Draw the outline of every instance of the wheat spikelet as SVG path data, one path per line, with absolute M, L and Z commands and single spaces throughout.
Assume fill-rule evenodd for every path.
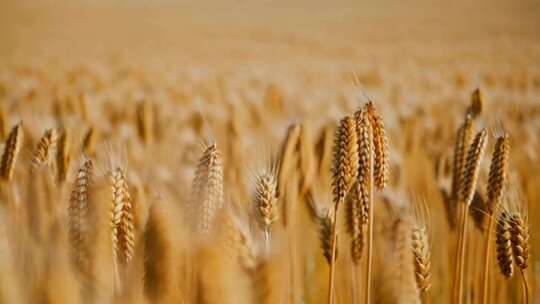
M 497 259 L 500 271 L 502 275 L 506 278 L 510 278 L 513 274 L 513 257 L 510 227 L 509 221 L 510 217 L 508 213 L 503 209 L 498 215 L 497 219 L 496 232 L 496 237 Z
M 331 264 L 333 241 L 334 229 L 333 218 L 332 214 L 330 210 L 327 210 L 322 212 L 321 216 L 318 218 L 319 226 L 319 235 L 320 245 L 324 256 L 328 264 Z M 335 259 L 337 259 L 338 254 L 337 245 L 336 250 Z
M 374 169 L 373 173 L 375 186 L 379 189 L 385 188 L 389 178 L 389 154 L 388 141 L 382 118 L 371 101 L 366 104 L 367 113 L 371 122 L 373 140 L 374 162 Z
M 198 163 L 192 186 L 192 208 L 191 212 L 195 212 L 195 224 L 199 233 L 205 235 L 209 234 L 212 228 L 215 217 L 218 211 L 223 205 L 223 171 L 221 154 L 217 148 L 217 144 L 215 143 L 206 148 Z
M 2 156 L 0 160 L 0 175 L 3 180 L 8 181 L 12 179 L 14 168 L 18 155 L 22 145 L 23 137 L 22 122 L 13 127 L 13 128 L 9 134 L 6 142 Z
M 52 156 L 55 152 L 58 138 L 56 130 L 52 129 L 47 129 L 44 133 L 37 145 L 31 160 L 30 168 L 30 172 L 34 172 L 43 164 L 49 162 Z
M 487 190 L 488 202 L 487 206 L 489 213 L 493 212 L 494 208 L 501 198 L 507 181 L 508 162 L 510 142 L 508 134 L 504 134 L 497 138 L 490 168 L 488 182 Z
M 484 129 L 478 133 L 473 141 L 470 146 L 467 157 L 465 169 L 463 175 L 464 175 L 460 195 L 460 199 L 459 201 L 470 205 L 472 201 L 475 190 L 478 177 L 480 170 L 480 163 L 482 159 L 487 143 L 487 131 Z
M 478 88 L 474 90 L 471 96 L 471 103 L 468 109 L 468 113 L 472 115 L 473 119 L 474 118 L 478 117 L 481 113 L 483 108 L 483 96 L 480 90 Z
M 268 233 L 271 225 L 277 220 L 278 216 L 277 204 L 276 189 L 276 181 L 272 173 L 261 173 L 257 179 L 254 194 L 254 204 L 259 225 L 264 232 Z
M 58 141 L 58 148 L 56 152 L 57 181 L 60 183 L 64 182 L 67 176 L 68 171 L 71 158 L 71 139 L 69 133 L 66 129 L 62 129 Z
M 335 140 L 333 151 L 333 178 L 332 183 L 334 204 L 338 204 L 344 201 L 350 189 L 358 174 L 358 144 L 357 139 L 356 124 L 354 120 L 351 116 L 347 116 L 341 120 L 340 125 L 336 131 Z
M 294 167 L 294 153 L 299 141 L 300 133 L 300 125 L 294 124 L 289 126 L 285 139 L 281 147 L 279 162 L 277 192 L 276 194 L 279 198 L 283 196 L 286 186 L 290 170 Z
M 92 173 L 93 165 L 92 160 L 88 159 L 84 161 L 77 174 L 77 177 L 74 183 L 68 206 L 68 233 L 73 253 L 73 259 L 75 264 L 79 271 L 87 271 L 88 253 L 90 244 L 87 244 L 88 222 L 88 209 L 89 189 L 92 179 Z
M 468 148 L 472 137 L 474 127 L 472 118 L 470 116 L 466 116 L 464 122 L 460 127 L 457 132 L 455 144 L 454 149 L 454 157 L 452 179 L 452 197 L 457 201 L 460 191 L 460 187 L 462 186 L 463 174 L 465 167 Z
M 130 264 L 133 258 L 135 242 L 134 236 L 133 215 L 132 205 L 127 182 L 127 178 L 122 168 L 117 166 L 111 173 L 112 193 L 111 225 L 112 231 L 112 243 L 113 257 L 115 261 L 118 261 L 122 264 Z
M 516 264 L 521 270 L 525 270 L 528 266 L 529 252 L 529 247 L 528 243 L 529 237 L 528 229 L 527 220 L 523 215 L 518 212 L 514 213 L 516 214 L 512 214 L 509 220 L 513 257 Z

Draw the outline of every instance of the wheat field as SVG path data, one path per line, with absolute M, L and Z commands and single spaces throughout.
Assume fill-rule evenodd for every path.
M 536 1 L 416 1 L 412 3 L 340 1 L 212 1 L 132 0 L 120 1 L 8 1 L 0 2 L 0 303 L 500 303 L 536 303 L 540 297 L 540 240 L 536 228 L 540 221 L 540 64 L 540 4 Z

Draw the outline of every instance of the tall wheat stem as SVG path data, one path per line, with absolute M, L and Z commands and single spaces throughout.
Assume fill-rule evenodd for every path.
M 526 278 L 525 271 L 524 269 L 521 269 L 522 279 L 522 286 L 524 299 L 524 303 L 527 304 L 529 303 L 529 290 L 528 283 Z
M 494 219 L 493 214 L 489 218 L 489 224 L 487 232 L 485 247 L 484 263 L 483 282 L 483 292 L 482 303 L 487 304 L 489 301 L 489 292 L 490 288 L 489 283 L 489 272 L 491 253 L 490 255 L 491 249 L 491 236 L 493 232 L 494 226 Z
M 461 239 L 459 251 L 459 264 L 457 264 L 459 268 L 458 270 L 457 289 L 457 303 L 460 304 L 462 303 L 462 295 L 463 283 L 464 267 L 466 243 L 468 216 L 469 205 L 465 204 L 462 216 L 462 220 L 461 225 L 462 227 L 460 239 Z
M 373 239 L 373 229 L 374 215 L 373 192 L 373 178 L 370 178 L 369 197 L 369 201 L 371 205 L 370 207 L 369 205 L 367 235 L 368 233 L 367 248 L 367 261 L 365 281 L 365 304 L 370 304 L 371 278 L 372 267 Z M 371 168 L 370 172 L 373 172 L 373 162 L 371 162 Z
M 335 270 L 335 262 L 337 243 L 337 215 L 339 203 L 335 203 L 337 204 L 334 204 L 333 225 L 333 233 L 332 238 L 333 240 L 332 245 L 332 249 L 330 265 L 329 286 L 328 297 L 327 302 L 328 304 L 332 304 L 334 300 L 334 288 L 335 282 L 334 284 Z

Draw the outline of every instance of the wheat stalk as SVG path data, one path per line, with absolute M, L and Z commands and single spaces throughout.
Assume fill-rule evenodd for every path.
M 22 122 L 13 127 L 8 136 L 0 162 L 0 177 L 4 180 L 9 182 L 12 178 L 15 164 L 20 150 L 22 145 L 23 137 Z

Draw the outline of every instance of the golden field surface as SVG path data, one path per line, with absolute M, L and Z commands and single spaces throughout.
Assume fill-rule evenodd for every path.
M 0 303 L 535 303 L 540 297 L 540 235 L 536 233 L 540 218 L 540 7 L 539 1 L 305 1 L 135 1 L 2 0 L 0 8 Z

